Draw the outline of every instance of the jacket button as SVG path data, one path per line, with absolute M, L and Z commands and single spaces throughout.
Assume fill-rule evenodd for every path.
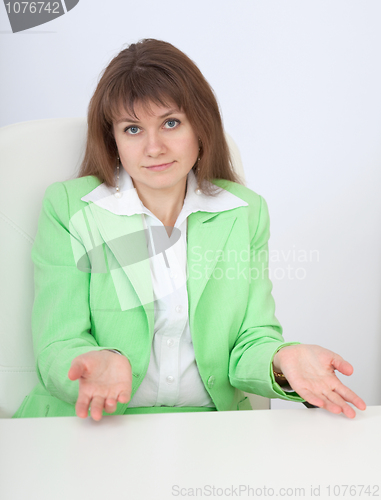
M 213 387 L 213 386 L 215 382 L 215 378 L 214 376 L 210 376 L 207 383 L 209 388 Z

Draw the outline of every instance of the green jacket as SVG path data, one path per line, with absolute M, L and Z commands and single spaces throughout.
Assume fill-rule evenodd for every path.
M 72 359 L 90 350 L 117 349 L 129 359 L 133 374 L 132 396 L 136 391 L 147 372 L 154 329 L 154 309 L 149 262 L 141 215 L 118 215 L 80 199 L 101 184 L 97 178 L 91 176 L 51 185 L 46 192 L 32 255 L 35 266 L 35 299 L 32 318 L 33 341 L 39 383 L 24 400 L 14 417 L 74 416 L 79 384 L 67 377 Z M 274 380 L 270 363 L 274 355 L 284 344 L 281 327 L 274 315 L 275 305 L 271 293 L 272 285 L 268 275 L 269 214 L 264 199 L 243 185 L 216 179 L 214 183 L 245 201 L 247 205 L 222 212 L 196 212 L 188 216 L 187 248 L 189 320 L 197 365 L 203 382 L 218 410 L 234 410 L 251 408 L 241 391 L 258 394 L 264 397 L 303 401 L 296 393 L 284 393 Z M 135 257 L 126 262 L 126 235 L 130 235 Z M 128 411 L 128 404 L 118 403 L 115 414 L 120 415 Z

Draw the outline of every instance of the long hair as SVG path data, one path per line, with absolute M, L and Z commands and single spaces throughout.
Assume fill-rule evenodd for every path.
M 149 106 L 150 102 L 158 105 L 169 106 L 172 102 L 185 113 L 194 131 L 200 139 L 200 161 L 193 168 L 200 187 L 205 194 L 211 195 L 215 194 L 204 180 L 221 179 L 242 183 L 233 168 L 223 129 L 222 121 L 217 101 L 212 89 L 194 62 L 182 52 L 169 43 L 153 39 L 144 39 L 123 50 L 111 61 L 102 74 L 88 108 L 88 130 L 86 150 L 79 176 L 94 175 L 111 187 L 115 185 L 115 168 L 118 154 L 113 132 L 113 123 L 120 115 L 123 110 L 137 119 L 133 106 L 138 103 Z

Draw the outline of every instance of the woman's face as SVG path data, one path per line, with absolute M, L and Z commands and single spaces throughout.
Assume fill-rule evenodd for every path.
M 187 175 L 197 160 L 199 149 L 198 138 L 191 126 L 184 112 L 180 111 L 176 105 L 163 106 L 152 103 L 147 108 L 138 103 L 134 107 L 137 119 L 124 112 L 114 124 L 114 135 L 122 166 L 130 175 L 138 192 L 149 194 L 154 190 L 164 190 L 165 194 L 178 193 L 185 188 Z

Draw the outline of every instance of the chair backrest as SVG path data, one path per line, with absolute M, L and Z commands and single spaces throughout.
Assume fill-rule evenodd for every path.
M 0 200 L 0 233 L 1 237 L 0 256 L 0 417 L 11 417 L 38 381 L 36 373 L 31 330 L 31 314 L 34 294 L 33 287 L 33 266 L 30 255 L 32 246 L 37 230 L 37 223 L 44 193 L 47 187 L 54 182 L 67 180 L 76 177 L 84 154 L 87 126 L 85 118 L 39 120 L 15 124 L 0 129 L 0 156 L 2 181 Z M 233 140 L 227 136 L 235 169 L 244 183 L 244 174 L 238 149 Z

